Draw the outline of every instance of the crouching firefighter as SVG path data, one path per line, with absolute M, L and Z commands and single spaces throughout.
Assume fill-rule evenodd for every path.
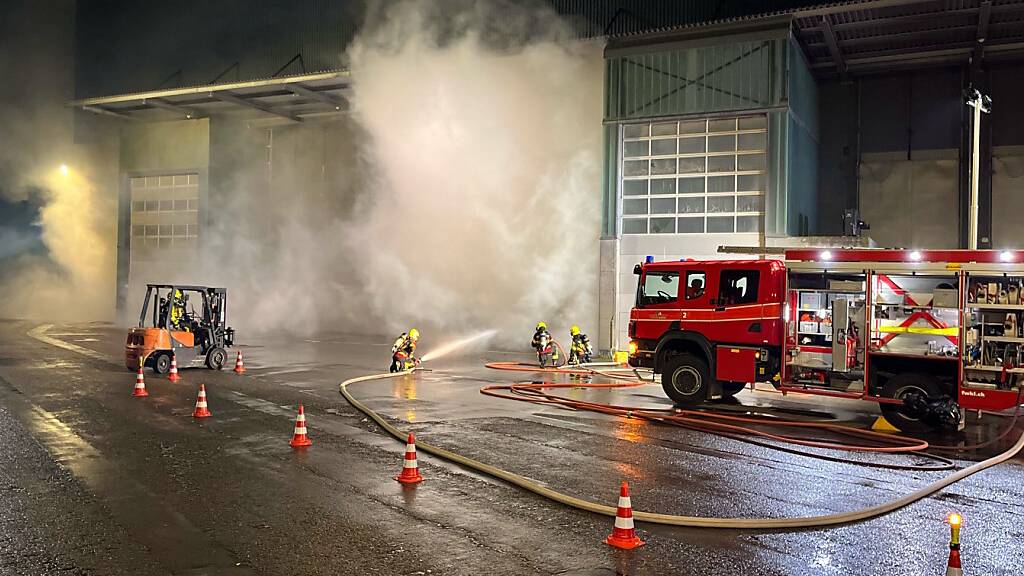
M 419 337 L 419 333 L 417 329 L 413 328 L 407 333 L 402 333 L 396 340 L 392 348 L 393 355 L 390 370 L 391 373 L 409 370 L 419 365 L 419 361 L 414 355 Z
M 546 323 L 540 321 L 536 326 L 531 345 L 537 352 L 539 365 L 543 368 L 550 366 L 553 367 L 557 365 L 558 361 L 558 352 L 553 339 L 547 329 Z
M 568 363 L 571 365 L 578 365 L 591 362 L 593 351 L 591 344 L 587 335 L 581 332 L 580 328 L 575 325 L 571 327 L 570 333 L 572 340 Z

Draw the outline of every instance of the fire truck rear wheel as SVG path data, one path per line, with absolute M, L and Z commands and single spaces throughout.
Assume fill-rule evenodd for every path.
M 939 398 L 946 395 L 941 386 L 934 378 L 923 374 L 908 373 L 897 375 L 888 380 L 882 390 L 883 397 L 902 399 L 911 394 L 920 394 L 933 399 Z M 931 428 L 921 420 L 923 415 L 908 411 L 902 404 L 880 404 L 881 410 L 886 419 L 897 428 L 905 432 L 914 432 L 927 430 Z
M 690 405 L 699 403 L 705 400 L 710 377 L 708 365 L 703 359 L 691 354 L 684 353 L 668 359 L 662 374 L 662 382 L 665 393 L 677 404 Z

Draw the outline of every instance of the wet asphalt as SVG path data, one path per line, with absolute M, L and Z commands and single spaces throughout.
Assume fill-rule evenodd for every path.
M 954 509 L 965 516 L 962 552 L 966 574 L 1020 574 L 1024 569 L 1024 460 L 1019 458 L 956 484 L 939 494 L 881 518 L 841 527 L 790 532 L 695 529 L 637 524 L 647 546 L 628 553 L 602 545 L 612 519 L 574 510 L 423 454 L 418 459 L 426 481 L 411 489 L 391 480 L 400 470 L 404 447 L 347 404 L 336 388 L 343 379 L 387 370 L 390 340 L 328 334 L 309 339 L 250 339 L 243 342 L 247 375 L 184 368 L 180 384 L 147 373 L 148 399 L 131 398 L 134 376 L 122 366 L 124 331 L 100 324 L 52 326 L 46 334 L 79 349 L 69 350 L 28 337 L 36 323 L 0 320 L 0 554 L 0 574 L 708 574 L 712 575 L 883 574 L 914 576 L 945 573 L 948 537 L 944 517 Z M 532 375 L 487 370 L 484 361 L 529 359 L 524 355 L 485 352 L 436 360 L 430 372 L 351 386 L 353 394 L 419 439 L 510 470 L 558 490 L 614 506 L 619 481 L 629 481 L 636 510 L 703 516 L 754 517 L 808 516 L 852 510 L 899 497 L 943 476 L 945 472 L 901 472 L 819 460 L 675 427 L 481 396 L 483 384 L 531 379 Z M 744 391 L 728 409 L 867 424 L 876 416 L 872 404 Z M 620 390 L 570 390 L 563 393 L 590 400 L 657 407 L 670 405 L 657 385 Z M 304 403 L 314 447 L 295 453 L 288 445 L 297 404 Z M 963 442 L 990 438 L 1006 426 L 1005 418 L 972 419 Z M 205 383 L 213 417 L 199 422 L 190 417 L 198 384 Z M 902 464 L 918 461 L 905 455 L 877 458 Z

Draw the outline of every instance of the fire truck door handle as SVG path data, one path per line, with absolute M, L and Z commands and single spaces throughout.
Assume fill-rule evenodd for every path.
M 714 309 L 714 311 L 718 312 L 722 312 L 725 311 L 726 308 L 723 306 L 719 306 Z

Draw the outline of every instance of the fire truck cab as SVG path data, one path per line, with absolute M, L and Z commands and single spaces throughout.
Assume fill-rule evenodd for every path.
M 678 404 L 692 404 L 734 395 L 750 382 L 770 381 L 779 370 L 783 334 L 782 317 L 786 271 L 783 263 L 775 260 L 698 261 L 687 260 L 675 262 L 648 262 L 633 269 L 639 278 L 635 307 L 631 311 L 629 326 L 631 365 L 651 368 L 662 375 L 662 384 L 668 396 Z
M 660 375 L 665 393 L 678 404 L 692 404 L 734 395 L 747 383 L 768 382 L 780 391 L 877 401 L 886 417 L 902 431 L 927 427 L 962 428 L 964 409 L 1001 410 L 1017 405 L 1024 382 L 1024 251 L 907 250 L 845 249 L 787 251 L 784 260 L 646 262 L 635 267 L 639 280 L 635 304 L 629 319 L 630 365 L 651 368 Z

